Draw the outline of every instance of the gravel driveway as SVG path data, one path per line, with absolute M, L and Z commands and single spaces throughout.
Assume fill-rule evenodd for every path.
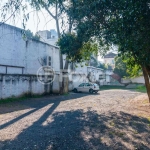
M 150 150 L 150 124 L 147 119 L 138 116 L 133 113 L 133 107 L 127 102 L 142 93 L 126 90 L 108 90 L 106 91 L 101 91 L 100 93 L 91 95 L 84 93 L 70 93 L 69 95 L 59 96 L 55 96 L 32 99 L 30 99 L 23 101 L 5 104 L 1 104 L 0 109 L 0 150 L 112 150 L 116 149 L 119 150 L 130 150 L 135 149 L 144 150 Z

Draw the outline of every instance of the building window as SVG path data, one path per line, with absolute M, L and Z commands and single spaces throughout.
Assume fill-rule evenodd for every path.
M 51 39 L 51 33 L 49 32 L 47 32 L 47 39 Z
M 55 39 L 55 36 L 52 36 L 52 39 Z
M 51 59 L 52 61 L 51 56 L 49 56 L 48 59 L 48 66 L 52 66 L 52 64 Z

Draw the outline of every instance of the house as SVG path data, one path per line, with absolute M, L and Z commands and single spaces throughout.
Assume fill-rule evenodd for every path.
M 36 34 L 40 36 L 40 41 L 42 41 L 49 44 L 57 46 L 56 45 L 56 44 L 58 40 L 58 36 L 56 31 L 54 30 L 56 29 L 51 29 L 50 31 L 46 30 L 36 32 L 38 33 Z
M 115 60 L 114 59 L 117 55 L 117 54 L 110 52 L 104 56 L 104 62 L 106 65 L 110 65 L 112 68 L 112 70 L 115 66 Z

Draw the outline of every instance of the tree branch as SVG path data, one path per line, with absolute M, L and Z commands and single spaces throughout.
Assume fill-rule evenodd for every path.
M 55 17 L 48 8 L 46 4 L 43 4 L 43 6 L 45 9 L 49 14 L 52 18 L 56 19 L 56 15 Z

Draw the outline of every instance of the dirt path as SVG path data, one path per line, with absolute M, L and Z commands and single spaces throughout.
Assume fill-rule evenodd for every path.
M 0 105 L 0 150 L 106 150 L 113 149 L 123 150 L 127 149 L 130 150 L 135 149 L 144 150 L 150 150 L 150 122 L 144 117 L 138 113 L 142 114 L 148 110 L 140 110 L 139 107 L 135 107 L 135 103 L 132 103 L 131 100 L 141 95 L 141 93 L 125 90 L 108 90 L 106 91 L 101 91 L 100 93 L 91 95 L 83 93 L 74 94 L 73 92 L 68 95 L 62 96 L 57 96 L 34 99 L 29 99 L 24 101 Z

